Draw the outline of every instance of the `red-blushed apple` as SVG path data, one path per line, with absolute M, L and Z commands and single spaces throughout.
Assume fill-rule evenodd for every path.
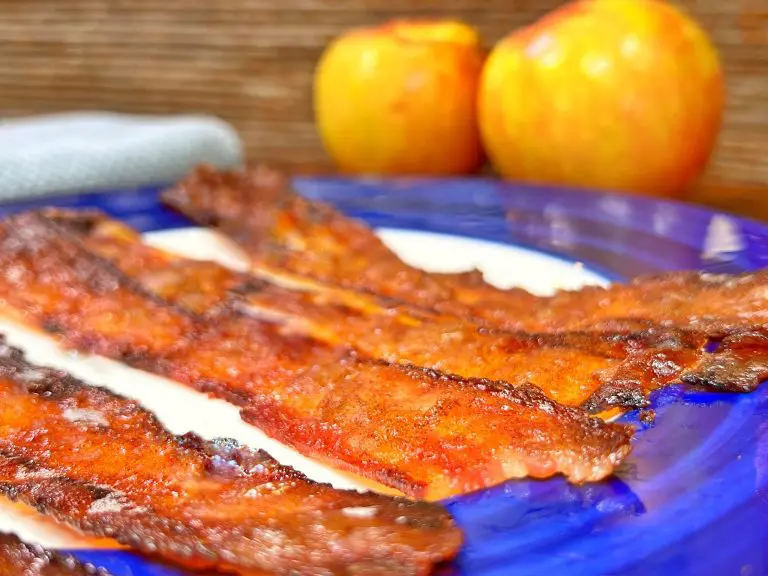
M 515 32 L 499 42 L 486 62 L 479 91 L 478 116 L 485 149 L 498 172 L 505 178 L 531 182 L 614 190 L 664 196 L 679 196 L 702 172 L 715 145 L 723 111 L 724 85 L 718 54 L 703 30 L 677 7 L 657 0 L 584 0 L 568 4 L 528 27 Z
M 464 174 L 474 172 L 483 162 L 476 112 L 477 89 L 485 54 L 476 31 L 463 23 L 454 21 L 395 21 L 382 26 L 354 30 L 341 36 L 328 46 L 316 67 L 314 85 L 314 103 L 316 123 L 323 145 L 340 170 L 345 173 L 390 175 L 405 174 L 442 175 Z

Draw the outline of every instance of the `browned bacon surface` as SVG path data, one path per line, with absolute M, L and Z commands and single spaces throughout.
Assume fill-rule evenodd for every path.
M 768 271 L 736 276 L 681 272 L 637 279 L 630 284 L 560 293 L 551 298 L 541 298 L 519 289 L 504 291 L 489 286 L 476 274 L 447 275 L 429 274 L 406 265 L 381 243 L 366 225 L 345 217 L 323 204 L 303 199 L 291 192 L 281 176 L 263 168 L 243 173 L 227 173 L 201 168 L 164 195 L 165 201 L 200 223 L 216 226 L 242 245 L 251 256 L 257 269 L 268 269 L 274 274 L 301 274 L 334 285 L 371 292 L 475 320 L 483 324 L 507 330 L 523 330 L 535 332 L 641 330 L 652 324 L 704 331 L 715 338 L 732 331 L 768 326 Z
M 109 576 L 107 572 L 79 562 L 70 556 L 63 555 L 46 550 L 39 546 L 27 544 L 21 541 L 15 536 L 8 534 L 0 533 L 0 576 Z
M 685 376 L 696 383 L 718 388 L 745 389 L 739 382 L 753 381 L 755 368 L 746 357 L 730 361 L 729 373 L 714 373 L 709 367 L 715 362 L 726 362 L 727 352 L 721 357 L 704 353 L 705 336 L 656 327 L 639 333 L 609 334 L 583 332 L 548 334 L 507 333 L 485 329 L 453 318 L 422 318 L 400 309 L 349 307 L 327 302 L 325 293 L 292 289 L 265 283 L 208 262 L 187 260 L 143 245 L 138 234 L 122 224 L 97 213 L 48 211 L 48 216 L 77 236 L 92 251 L 114 262 L 123 272 L 154 293 L 213 321 L 218 313 L 232 309 L 278 321 L 286 332 L 307 334 L 330 343 L 351 345 L 369 356 L 389 361 L 429 367 L 446 373 L 501 380 L 516 386 L 529 381 L 540 388 L 548 397 L 565 404 L 597 411 L 612 407 L 643 407 L 650 391 Z M 757 359 L 758 368 L 766 362 Z
M 599 420 L 551 401 L 535 386 L 523 385 L 516 388 L 488 381 L 448 377 L 422 368 L 408 368 L 359 357 L 356 353 L 306 337 L 284 333 L 281 325 L 223 313 L 210 323 L 147 292 L 106 261 L 86 251 L 81 242 L 40 214 L 25 214 L 6 220 L 0 229 L 0 297 L 27 322 L 57 334 L 67 345 L 120 360 L 240 404 L 245 418 L 278 439 L 308 454 L 425 499 L 440 498 L 523 476 L 545 477 L 560 472 L 576 482 L 601 479 L 628 453 L 631 429 Z
M 35 507 L 87 533 L 109 536 L 136 549 L 196 569 L 216 569 L 245 574 L 426 574 L 435 563 L 453 558 L 461 544 L 461 534 L 446 511 L 438 506 L 368 493 L 337 490 L 310 480 L 294 470 L 281 465 L 261 451 L 252 451 L 230 440 L 205 441 L 193 435 L 172 436 L 140 405 L 100 388 L 87 386 L 62 372 L 27 364 L 19 351 L 3 344 L 0 350 L 0 493 Z
M 262 166 L 246 172 L 222 172 L 202 166 L 176 186 L 164 194 L 164 200 L 199 223 L 216 226 L 245 248 L 257 267 L 275 272 L 285 272 L 302 275 L 341 287 L 367 291 L 413 304 L 437 308 L 447 312 L 468 316 L 491 304 L 495 299 L 508 300 L 509 292 L 497 289 L 483 282 L 478 274 L 430 274 L 404 264 L 365 224 L 343 216 L 326 204 L 307 200 L 292 191 L 283 175 Z M 535 297 L 523 291 L 514 291 L 518 298 L 527 300 Z
M 720 387 L 728 390 L 746 392 L 754 390 L 755 386 L 768 378 L 768 330 L 763 329 L 736 333 L 725 337 L 720 344 L 717 354 L 712 354 L 693 371 L 684 375 L 683 380 L 688 383 L 695 384 L 719 382 L 728 384 Z
M 700 331 L 714 337 L 720 337 L 731 332 L 759 328 L 768 326 L 768 269 L 756 272 L 737 275 L 717 274 L 689 271 L 673 272 L 655 276 L 640 277 L 627 284 L 619 284 L 607 288 L 589 287 L 570 292 L 563 291 L 549 298 L 541 298 L 526 314 L 518 317 L 499 318 L 497 324 L 507 328 L 539 331 L 584 330 L 598 330 L 646 326 L 651 323 Z

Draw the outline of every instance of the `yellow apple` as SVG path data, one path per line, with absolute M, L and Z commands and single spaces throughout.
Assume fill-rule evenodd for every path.
M 324 147 L 342 172 L 353 174 L 410 174 L 443 175 L 471 173 L 481 165 L 483 158 L 477 124 L 476 97 L 484 56 L 477 31 L 460 22 L 450 21 L 395 21 L 381 26 L 354 30 L 336 39 L 324 52 L 316 68 L 314 84 L 314 104 L 317 127 Z
M 656 195 L 677 196 L 702 172 L 713 149 L 720 128 L 724 97 L 723 79 L 717 52 L 701 28 L 678 8 L 657 0 L 584 0 L 566 5 L 533 25 L 513 33 L 498 43 L 487 60 L 479 89 L 478 117 L 485 148 L 496 169 L 506 178 L 532 182 L 616 190 Z

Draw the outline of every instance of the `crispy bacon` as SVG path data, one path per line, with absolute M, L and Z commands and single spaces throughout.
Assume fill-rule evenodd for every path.
M 508 317 L 497 323 L 509 329 L 520 329 L 544 332 L 567 330 L 605 330 L 647 326 L 651 324 L 676 327 L 699 331 L 716 338 L 732 333 L 768 327 L 768 269 L 756 272 L 734 275 L 687 271 L 674 272 L 653 276 L 640 277 L 627 284 L 620 284 L 607 287 L 587 287 L 577 291 L 564 291 L 548 298 L 541 298 L 527 313 L 517 318 Z
M 163 196 L 166 201 L 198 221 L 218 226 L 248 249 L 251 255 L 267 266 L 274 266 L 323 280 L 329 280 L 344 286 L 352 286 L 347 279 L 357 278 L 354 288 L 369 288 L 386 296 L 400 296 L 401 284 L 419 292 L 425 298 L 447 299 L 451 294 L 428 275 L 420 271 L 406 267 L 362 224 L 344 217 L 327 205 L 308 201 L 292 192 L 283 175 L 262 166 L 248 172 L 220 172 L 204 166 Z
M 430 274 L 405 264 L 364 224 L 344 216 L 325 203 L 310 201 L 294 193 L 283 175 L 263 166 L 244 172 L 225 172 L 202 166 L 162 196 L 165 202 L 200 223 L 217 227 L 245 248 L 257 268 L 277 275 L 296 274 L 336 286 L 368 292 L 420 306 L 430 307 L 461 316 L 471 316 L 496 299 L 507 300 L 510 293 L 487 285 L 478 274 Z M 533 295 L 521 290 L 515 292 L 519 299 L 534 299 Z
M 87 251 L 81 241 L 41 214 L 26 214 L 9 218 L 0 228 L 0 293 L 7 307 L 25 321 L 56 334 L 69 346 L 124 361 L 131 365 L 166 376 L 241 405 L 244 418 L 277 439 L 307 454 L 389 485 L 415 497 L 435 499 L 484 487 L 512 478 L 526 476 L 543 477 L 562 472 L 575 483 L 603 478 L 627 455 L 632 430 L 624 425 L 610 424 L 554 402 L 529 383 L 516 387 L 489 381 L 446 376 L 427 369 L 395 365 L 361 357 L 347 348 L 334 347 L 307 337 L 285 333 L 279 324 L 255 320 L 238 314 L 221 314 L 212 323 L 143 289 L 107 261 Z
M 434 564 L 454 557 L 461 543 L 461 534 L 446 511 L 439 506 L 374 494 L 338 490 L 314 482 L 289 467 L 282 466 L 262 451 L 253 451 L 230 440 L 205 441 L 195 435 L 173 436 L 152 415 L 136 403 L 101 388 L 88 386 L 60 371 L 27 364 L 20 351 L 3 344 L 0 348 L 0 492 L 88 533 L 109 536 L 136 549 L 194 569 L 216 569 L 243 574 L 426 574 Z
M 593 287 L 542 298 L 519 289 L 501 290 L 489 286 L 476 274 L 446 275 L 430 274 L 408 266 L 397 258 L 364 224 L 345 217 L 327 205 L 302 198 L 291 192 L 283 177 L 263 167 L 248 172 L 218 172 L 209 168 L 201 168 L 164 194 L 164 200 L 199 223 L 216 226 L 244 247 L 253 259 L 255 268 L 276 276 L 302 275 L 335 286 L 367 291 L 474 320 L 482 324 L 508 330 L 523 330 L 535 332 L 590 331 L 635 331 L 658 325 L 701 331 L 715 338 L 736 331 L 768 327 L 768 271 L 736 276 L 688 272 L 679 272 L 637 279 L 629 284 L 606 288 Z
M 15 536 L 10 534 L 0 533 L 0 576 L 110 576 L 105 570 L 81 563 L 72 557 L 47 550 L 39 546 L 24 543 Z
M 568 406 L 584 406 L 595 412 L 611 407 L 645 407 L 651 390 L 679 380 L 684 371 L 692 382 L 724 389 L 732 382 L 751 377 L 753 369 L 746 358 L 731 363 L 734 368 L 727 374 L 718 374 L 696 367 L 700 361 L 711 365 L 713 356 L 704 353 L 705 336 L 658 328 L 632 334 L 563 333 L 538 335 L 478 329 L 475 325 L 452 318 L 419 317 L 401 309 L 363 309 L 326 302 L 326 293 L 293 289 L 260 281 L 209 262 L 187 260 L 144 245 L 135 231 L 98 213 L 48 211 L 47 216 L 79 237 L 90 250 L 106 258 L 147 289 L 214 322 L 217 314 L 233 308 L 281 323 L 287 331 L 309 335 L 334 344 L 348 344 L 371 357 L 430 368 L 457 375 L 502 380 L 516 386 L 527 381 L 539 387 L 549 397 Z
M 750 392 L 759 384 L 768 378 L 768 330 L 759 330 L 738 332 L 725 337 L 720 343 L 716 354 L 709 355 L 695 370 L 690 371 L 683 376 L 683 381 L 692 384 L 702 384 L 702 383 L 729 391 Z

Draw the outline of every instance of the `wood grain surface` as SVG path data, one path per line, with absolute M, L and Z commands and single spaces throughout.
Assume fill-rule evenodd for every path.
M 249 156 L 283 165 L 326 170 L 329 166 L 314 129 L 311 105 L 311 80 L 315 62 L 328 41 L 350 27 L 375 23 L 399 16 L 455 16 L 478 26 L 488 46 L 514 28 L 525 25 L 563 2 L 559 0 L 282 0 L 175 1 L 153 0 L 0 0 L 0 115 L 9 116 L 77 109 L 99 109 L 143 113 L 203 112 L 215 114 L 234 124 L 244 139 Z M 749 211 L 763 204 L 768 218 L 768 59 L 768 0 L 685 0 L 680 2 L 698 18 L 720 48 L 727 74 L 729 98 L 724 128 L 708 172 L 692 198 L 712 202 L 723 201 L 722 195 L 750 196 Z M 744 212 L 738 204 L 728 209 Z

